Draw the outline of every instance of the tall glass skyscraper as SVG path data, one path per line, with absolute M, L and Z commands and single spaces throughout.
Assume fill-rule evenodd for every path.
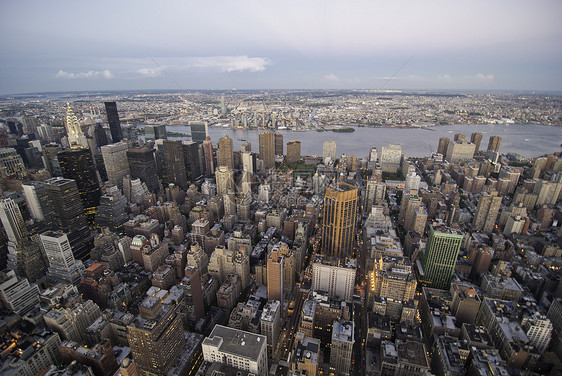
M 116 104 L 116 102 L 105 102 L 105 106 L 109 125 L 113 143 L 117 143 L 123 139 L 122 131 Z
M 193 141 L 201 145 L 208 135 L 208 128 L 207 123 L 203 122 L 191 122 L 189 123 L 191 130 L 191 136 Z
M 419 279 L 423 285 L 434 288 L 443 289 L 449 289 L 451 281 L 464 235 L 459 229 L 444 227 L 436 229 L 431 226 L 429 233 L 426 251 L 423 257 L 423 265 L 420 271 L 419 266 L 418 269 L 420 275 Z

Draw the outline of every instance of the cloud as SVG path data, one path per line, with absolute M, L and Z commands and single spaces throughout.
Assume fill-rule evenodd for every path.
M 70 79 L 80 79 L 87 78 L 85 79 L 99 78 L 103 78 L 108 79 L 113 77 L 113 73 L 107 69 L 102 71 L 92 71 L 76 73 L 67 72 L 62 70 L 59 70 L 56 75 L 57 78 Z
M 194 68 L 205 68 L 214 69 L 223 72 L 242 72 L 246 71 L 253 72 L 257 72 L 264 71 L 268 65 L 272 64 L 271 59 L 260 57 L 236 56 L 210 56 L 208 57 L 191 57 L 185 58 L 185 63 L 180 65 L 180 67 L 185 69 Z
M 161 75 L 161 70 L 158 68 L 143 68 L 141 69 L 137 69 L 139 70 L 135 71 L 143 77 L 157 77 Z
M 330 74 L 328 74 L 324 76 L 324 78 L 330 81 L 339 81 L 339 77 L 336 75 L 332 73 Z

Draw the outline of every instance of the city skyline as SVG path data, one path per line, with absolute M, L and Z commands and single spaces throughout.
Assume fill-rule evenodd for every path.
M 136 3 L 134 8 L 124 4 L 97 3 L 96 7 L 62 1 L 46 4 L 38 2 L 3 4 L 2 9 L 7 21 L 0 26 L 6 36 L 0 43 L 3 53 L 0 59 L 0 94 L 53 91 L 170 89 L 367 89 L 504 90 L 560 90 L 562 86 L 562 50 L 559 46 L 562 30 L 556 16 L 562 9 L 559 2 L 545 1 L 539 4 L 520 1 L 506 2 L 458 4 L 440 1 L 418 4 L 399 2 L 387 3 L 358 1 L 351 4 L 313 1 L 303 5 L 292 2 L 277 4 L 248 1 L 235 3 L 185 4 L 172 1 L 164 4 Z

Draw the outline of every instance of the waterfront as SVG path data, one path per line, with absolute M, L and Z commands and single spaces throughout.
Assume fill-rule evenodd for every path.
M 436 151 L 438 143 L 440 137 L 448 137 L 452 139 L 455 133 L 464 133 L 469 140 L 472 132 L 482 132 L 483 138 L 480 149 L 486 149 L 489 137 L 495 135 L 502 137 L 500 149 L 501 153 L 513 152 L 529 158 L 559 151 L 562 140 L 562 128 L 557 126 L 531 125 L 524 125 L 512 124 L 508 125 L 490 124 L 484 125 L 467 124 L 414 128 L 376 127 L 354 127 L 356 132 L 350 133 L 323 132 L 311 131 L 303 132 L 283 130 L 277 131 L 284 136 L 284 148 L 286 152 L 286 143 L 292 139 L 301 141 L 301 155 L 322 155 L 323 140 L 335 140 L 337 145 L 337 154 L 353 155 L 366 158 L 372 146 L 379 148 L 391 144 L 402 144 L 402 149 L 408 156 L 417 157 L 429 155 L 431 151 Z M 217 127 L 209 127 L 209 135 L 215 145 L 219 138 L 227 135 L 233 139 L 234 149 L 239 151 L 241 146 L 246 140 L 252 143 L 252 151 L 259 151 L 258 134 L 263 130 L 251 129 L 236 129 Z M 190 126 L 167 126 L 168 131 L 190 134 Z M 176 136 L 169 139 L 181 139 Z

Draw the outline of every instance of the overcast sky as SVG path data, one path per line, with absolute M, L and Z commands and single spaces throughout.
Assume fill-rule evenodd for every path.
M 496 0 L 400 1 L 330 1 L 326 0 L 272 1 L 168 1 L 140 0 L 52 1 L 0 0 L 0 94 L 48 91 L 143 89 L 277 89 L 291 88 L 320 89 L 378 89 L 390 78 L 384 89 L 562 90 L 562 1 Z

